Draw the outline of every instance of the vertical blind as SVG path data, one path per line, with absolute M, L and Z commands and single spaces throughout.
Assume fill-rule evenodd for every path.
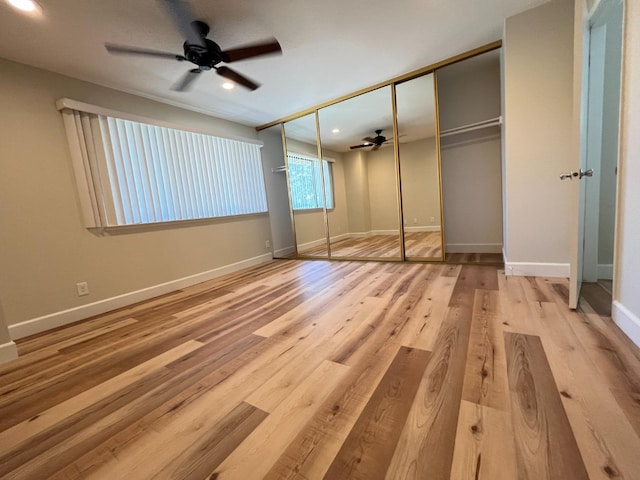
M 293 210 L 298 210 L 323 208 L 322 183 L 322 179 L 320 171 L 320 162 L 317 158 L 306 155 L 291 152 L 287 152 L 290 185 L 292 204 Z M 333 208 L 333 192 L 332 177 L 328 160 L 322 160 L 322 171 L 324 175 L 324 185 L 326 200 L 326 208 L 330 209 Z
M 259 144 L 170 128 L 81 111 L 65 109 L 63 113 L 73 157 L 83 162 L 75 168 L 80 192 L 88 195 L 91 208 L 85 215 L 87 226 L 116 226 L 219 217 L 267 212 L 267 206 Z

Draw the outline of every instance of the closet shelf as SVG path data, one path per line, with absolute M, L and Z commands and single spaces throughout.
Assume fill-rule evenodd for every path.
M 486 128 L 496 126 L 502 125 L 502 116 L 498 116 L 487 120 L 445 130 L 440 132 L 440 137 L 444 137 L 468 132 Z

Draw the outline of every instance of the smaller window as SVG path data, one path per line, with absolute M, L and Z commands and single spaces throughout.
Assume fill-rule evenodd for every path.
M 320 161 L 315 157 L 296 153 L 288 152 L 287 154 L 289 171 L 289 177 L 293 210 L 302 210 L 323 208 L 322 187 L 322 179 L 320 171 Z M 330 164 L 326 159 L 322 161 L 324 177 L 324 186 L 326 197 L 326 209 L 332 209 L 334 205 L 333 198 L 333 193 L 332 174 Z

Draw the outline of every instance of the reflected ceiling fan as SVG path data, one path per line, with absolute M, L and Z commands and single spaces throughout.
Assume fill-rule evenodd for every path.
M 281 47 L 275 38 L 263 42 L 246 45 L 226 50 L 222 50 L 220 46 L 212 40 L 206 38 L 210 31 L 209 25 L 202 21 L 196 20 L 188 5 L 184 2 L 179 0 L 161 0 L 178 28 L 186 39 L 183 45 L 184 54 L 178 54 L 150 49 L 108 43 L 104 45 L 111 54 L 120 54 L 145 56 L 170 59 L 180 61 L 189 61 L 198 67 L 189 71 L 176 83 L 172 86 L 172 90 L 179 91 L 184 91 L 188 90 L 201 73 L 213 69 L 220 75 L 251 90 L 256 90 L 260 85 L 241 74 L 225 66 L 217 66 L 221 63 L 228 63 L 270 54 L 282 53 Z
M 350 146 L 351 150 L 363 148 L 372 147 L 371 150 L 372 151 L 378 150 L 382 145 L 392 142 L 393 138 L 388 139 L 382 135 L 383 130 L 381 129 L 375 131 L 376 137 L 365 137 L 362 139 L 364 143 L 358 145 Z

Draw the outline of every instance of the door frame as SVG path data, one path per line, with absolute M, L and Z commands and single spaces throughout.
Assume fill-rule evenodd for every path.
M 584 0 L 576 0 L 575 6 L 574 50 L 581 55 L 574 55 L 574 78 L 580 78 L 574 85 L 574 152 L 580 169 L 587 170 L 587 165 L 589 124 L 588 118 L 590 79 L 591 28 L 605 26 L 614 5 L 621 4 L 622 12 L 622 55 L 624 51 L 625 0 L 596 0 L 590 10 Z M 577 191 L 574 196 L 574 238 L 571 247 L 570 257 L 569 306 L 572 310 L 577 308 L 583 276 L 583 266 L 585 227 L 586 182 L 578 182 Z M 615 220 L 614 225 L 613 283 L 612 300 L 617 299 L 617 284 L 615 280 L 618 255 L 618 239 L 617 232 L 620 220 L 619 206 L 620 200 L 620 174 L 616 178 Z M 618 143 L 616 164 L 619 165 L 621 144 L 620 137 L 622 128 L 618 128 Z M 619 106 L 622 106 L 622 74 L 621 77 Z M 621 125 L 622 107 L 618 114 L 618 124 Z M 599 121 L 599 128 L 602 133 L 602 121 Z

